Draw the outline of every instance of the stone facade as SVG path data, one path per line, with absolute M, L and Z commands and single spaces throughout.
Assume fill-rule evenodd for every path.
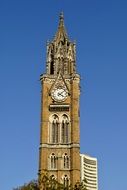
M 75 43 L 71 42 L 70 41 L 65 30 L 63 14 L 60 14 L 60 19 L 58 29 L 54 39 L 52 41 L 47 43 L 47 52 L 46 69 L 46 73 L 40 77 L 42 87 L 41 108 L 40 144 L 39 163 L 39 179 L 44 175 L 42 174 L 47 174 L 56 178 L 60 182 L 65 184 L 65 186 L 71 184 L 73 187 L 76 182 L 80 182 L 80 138 L 79 115 L 79 111 L 80 81 L 80 77 L 76 70 L 76 60 Z

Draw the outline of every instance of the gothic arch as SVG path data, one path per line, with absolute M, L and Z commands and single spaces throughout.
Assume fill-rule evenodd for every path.
M 49 189 L 53 189 L 53 190 L 57 189 L 57 185 L 56 180 L 57 180 L 56 175 L 52 174 L 51 176 L 50 174 L 50 188 L 46 188 Z
M 70 158 L 68 154 L 67 153 L 63 154 L 62 158 L 63 156 L 63 168 L 65 169 L 69 169 L 70 167 Z
M 67 115 L 65 114 L 63 114 L 61 118 L 61 143 L 65 144 L 69 142 L 69 119 Z
M 59 143 L 66 144 L 70 142 L 70 135 L 69 135 L 71 131 L 70 124 L 70 119 L 68 115 L 64 113 L 65 114 L 59 114 L 61 115 L 55 114 L 50 115 L 49 120 L 49 142 L 55 144 Z
M 50 174 L 50 179 L 55 180 L 57 179 L 55 175 L 53 173 L 51 176 Z
M 55 114 L 54 114 L 49 118 L 50 122 L 50 142 L 53 143 L 58 143 L 59 141 L 59 117 Z
M 60 124 L 65 116 L 68 120 L 68 122 L 70 122 L 70 118 L 68 114 L 66 113 L 61 113 L 63 114 L 59 114 L 59 118 Z
M 50 168 L 53 169 L 57 169 L 57 157 L 53 152 L 50 156 Z
M 70 182 L 68 175 L 67 176 L 66 174 L 62 176 L 62 182 L 65 188 L 66 187 L 67 188 L 69 186 Z
M 55 113 L 53 115 L 52 113 L 49 117 L 50 124 L 53 120 L 54 118 L 55 117 L 59 119 L 59 115 Z

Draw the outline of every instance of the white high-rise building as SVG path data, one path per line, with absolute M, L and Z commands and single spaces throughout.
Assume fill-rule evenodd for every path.
M 86 189 L 91 190 L 98 190 L 98 174 L 97 159 L 88 155 L 82 154 L 80 154 L 81 162 L 81 181 L 84 181 L 84 183 L 86 187 Z

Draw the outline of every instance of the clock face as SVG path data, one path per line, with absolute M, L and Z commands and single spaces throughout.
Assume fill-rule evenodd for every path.
M 54 88 L 51 93 L 52 98 L 56 101 L 60 101 L 59 102 L 63 101 L 67 98 L 68 94 L 67 90 L 63 87 L 61 86 L 57 86 L 59 87 Z

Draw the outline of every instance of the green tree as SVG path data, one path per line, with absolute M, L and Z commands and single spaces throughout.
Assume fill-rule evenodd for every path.
M 60 183 L 52 177 L 47 177 L 49 176 L 45 175 L 42 177 L 43 178 L 39 180 L 39 183 L 37 180 L 33 180 L 26 184 L 23 184 L 25 185 L 12 189 L 15 190 L 41 190 L 39 189 L 43 187 L 44 190 L 86 190 L 86 187 L 84 182 L 78 183 L 77 182 L 73 188 L 70 184 L 68 187 L 66 187 L 62 184 Z M 85 180 L 84 180 L 85 182 L 87 181 Z
M 37 182 L 37 180 L 34 180 L 30 181 L 30 182 L 23 185 L 24 186 L 19 186 L 19 187 L 12 189 L 15 190 L 39 190 L 38 180 Z

